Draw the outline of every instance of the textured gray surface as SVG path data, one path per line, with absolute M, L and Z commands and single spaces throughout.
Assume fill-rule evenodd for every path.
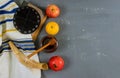
M 59 72 L 54 72 L 50 70 L 48 71 L 43 71 L 42 74 L 42 78 L 120 78 L 120 33 L 120 0 L 28 0 L 37 5 L 40 7 L 44 8 L 49 4 L 53 3 L 58 5 L 61 9 L 61 14 L 59 18 L 53 19 L 48 19 L 46 23 L 50 21 L 55 21 L 59 23 L 60 25 L 60 31 L 58 35 L 55 37 L 58 39 L 59 43 L 59 47 L 56 52 L 49 54 L 43 52 L 39 54 L 41 62 L 47 62 L 51 56 L 55 55 L 59 55 L 63 57 L 65 61 L 65 69 Z M 39 40 L 44 36 L 46 35 L 44 28 L 43 30 L 39 37 Z

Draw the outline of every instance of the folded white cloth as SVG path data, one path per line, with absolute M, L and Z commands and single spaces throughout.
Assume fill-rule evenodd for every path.
M 10 46 L 9 48 L 8 41 L 11 40 L 12 40 L 17 47 L 25 54 L 27 55 L 29 54 L 35 50 L 35 47 L 32 39 L 31 34 L 26 34 L 28 35 L 22 34 L 16 30 L 13 24 L 13 16 L 15 12 L 18 7 L 14 1 L 12 0 L 0 0 L 0 78 L 41 78 L 41 70 L 30 69 L 26 67 L 19 62 L 11 51 Z M 39 61 L 39 59 L 37 55 L 36 55 L 31 58 L 37 61 Z

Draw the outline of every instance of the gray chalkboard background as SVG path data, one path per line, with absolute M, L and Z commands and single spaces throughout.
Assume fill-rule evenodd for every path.
M 53 19 L 48 19 L 46 23 L 50 21 L 55 21 L 59 23 L 60 25 L 60 32 L 56 36 L 59 42 L 59 46 L 55 53 L 48 54 L 42 51 L 39 55 L 42 62 L 48 62 L 49 58 L 55 55 L 59 55 L 63 57 L 65 61 L 65 65 L 64 70 L 58 72 L 54 72 L 50 70 L 46 71 L 42 71 L 42 78 L 120 78 L 120 0 L 27 0 L 40 7 L 44 9 L 45 9 L 48 4 L 56 4 L 60 7 L 61 11 L 61 13 L 60 17 Z M 42 32 L 39 37 L 37 45 L 40 46 L 40 40 L 43 36 L 47 35 L 44 28 L 43 28 Z M 19 1 L 20 3 L 20 0 L 16 0 L 14 1 Z

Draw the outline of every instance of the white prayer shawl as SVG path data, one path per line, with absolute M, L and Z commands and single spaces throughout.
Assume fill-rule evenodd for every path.
M 30 69 L 26 67 L 19 62 L 11 51 L 10 46 L 9 48 L 8 41 L 11 40 L 12 40 L 17 47 L 25 54 L 27 55 L 34 51 L 35 49 L 34 43 L 33 43 L 32 39 L 31 34 L 26 34 L 28 35 L 22 34 L 16 30 L 13 24 L 13 17 L 15 12 L 18 7 L 14 1 L 12 0 L 0 0 L 0 78 L 41 78 L 41 70 Z M 37 61 L 39 61 L 39 59 L 37 55 L 36 55 L 31 58 Z

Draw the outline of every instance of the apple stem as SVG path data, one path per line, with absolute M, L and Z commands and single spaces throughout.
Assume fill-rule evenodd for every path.
M 51 10 L 54 11 L 54 9 Z
M 57 68 L 56 64 L 54 64 L 54 67 Z
M 50 27 L 53 28 L 53 26 Z

